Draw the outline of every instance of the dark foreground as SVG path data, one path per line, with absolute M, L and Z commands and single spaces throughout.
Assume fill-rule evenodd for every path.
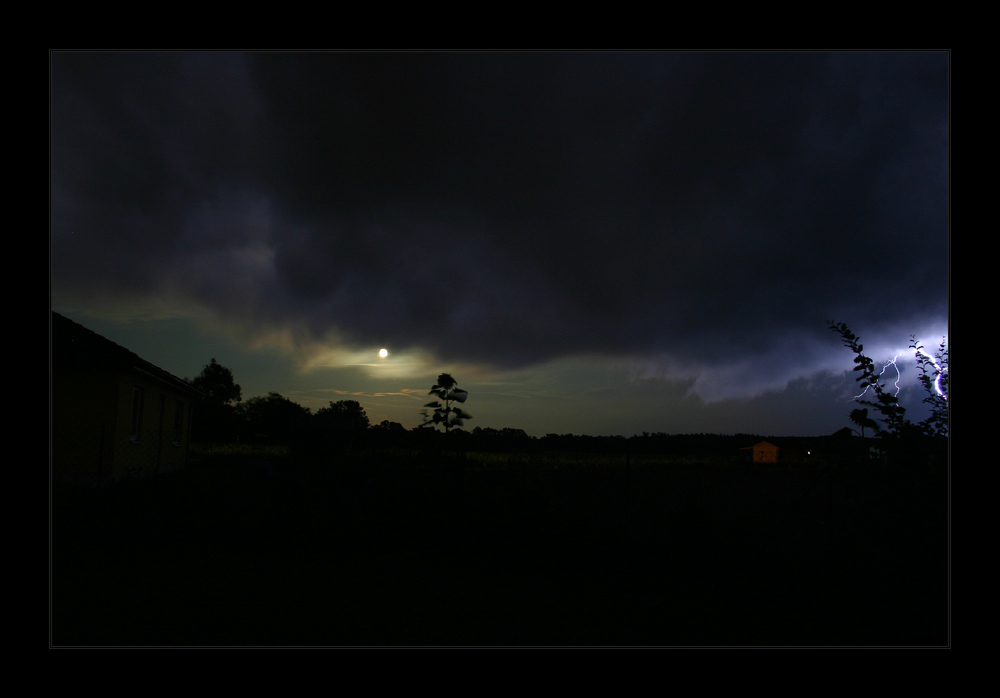
M 384 454 L 353 457 L 331 465 L 205 461 L 182 473 L 93 491 L 54 489 L 52 499 L 51 646 L 370 646 L 597 645 L 949 646 L 947 470 L 868 465 L 606 463 L 566 460 L 401 458 Z

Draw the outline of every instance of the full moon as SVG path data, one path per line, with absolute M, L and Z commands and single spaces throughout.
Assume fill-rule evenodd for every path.
M 378 354 L 380 358 L 385 358 L 389 355 L 387 349 L 383 348 L 379 350 Z

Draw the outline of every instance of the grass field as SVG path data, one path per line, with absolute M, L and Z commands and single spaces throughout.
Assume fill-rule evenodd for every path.
M 470 453 L 451 456 L 382 451 L 306 463 L 281 454 L 207 454 L 183 472 L 96 490 L 55 489 L 52 497 L 51 642 L 52 646 L 413 646 L 549 645 L 592 646 L 810 645 L 945 646 L 949 643 L 947 470 L 877 466 L 756 464 L 647 457 Z

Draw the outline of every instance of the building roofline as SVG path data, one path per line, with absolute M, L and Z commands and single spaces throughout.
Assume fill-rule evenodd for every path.
M 137 370 L 195 397 L 202 397 L 202 392 L 186 381 L 140 357 L 133 352 L 86 327 L 52 310 L 52 323 L 50 331 L 51 348 L 50 365 L 70 365 L 74 363 L 96 364 L 104 363 Z M 65 353 L 72 345 L 79 343 L 80 355 L 72 356 Z

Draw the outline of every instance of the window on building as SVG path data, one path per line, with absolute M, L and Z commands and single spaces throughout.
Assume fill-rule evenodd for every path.
M 139 440 L 141 434 L 143 401 L 143 387 L 135 386 L 133 392 L 132 416 L 130 437 L 134 441 Z
M 176 403 L 174 426 L 174 441 L 175 445 L 179 445 L 182 443 L 183 429 L 184 405 L 183 401 L 179 400 Z

